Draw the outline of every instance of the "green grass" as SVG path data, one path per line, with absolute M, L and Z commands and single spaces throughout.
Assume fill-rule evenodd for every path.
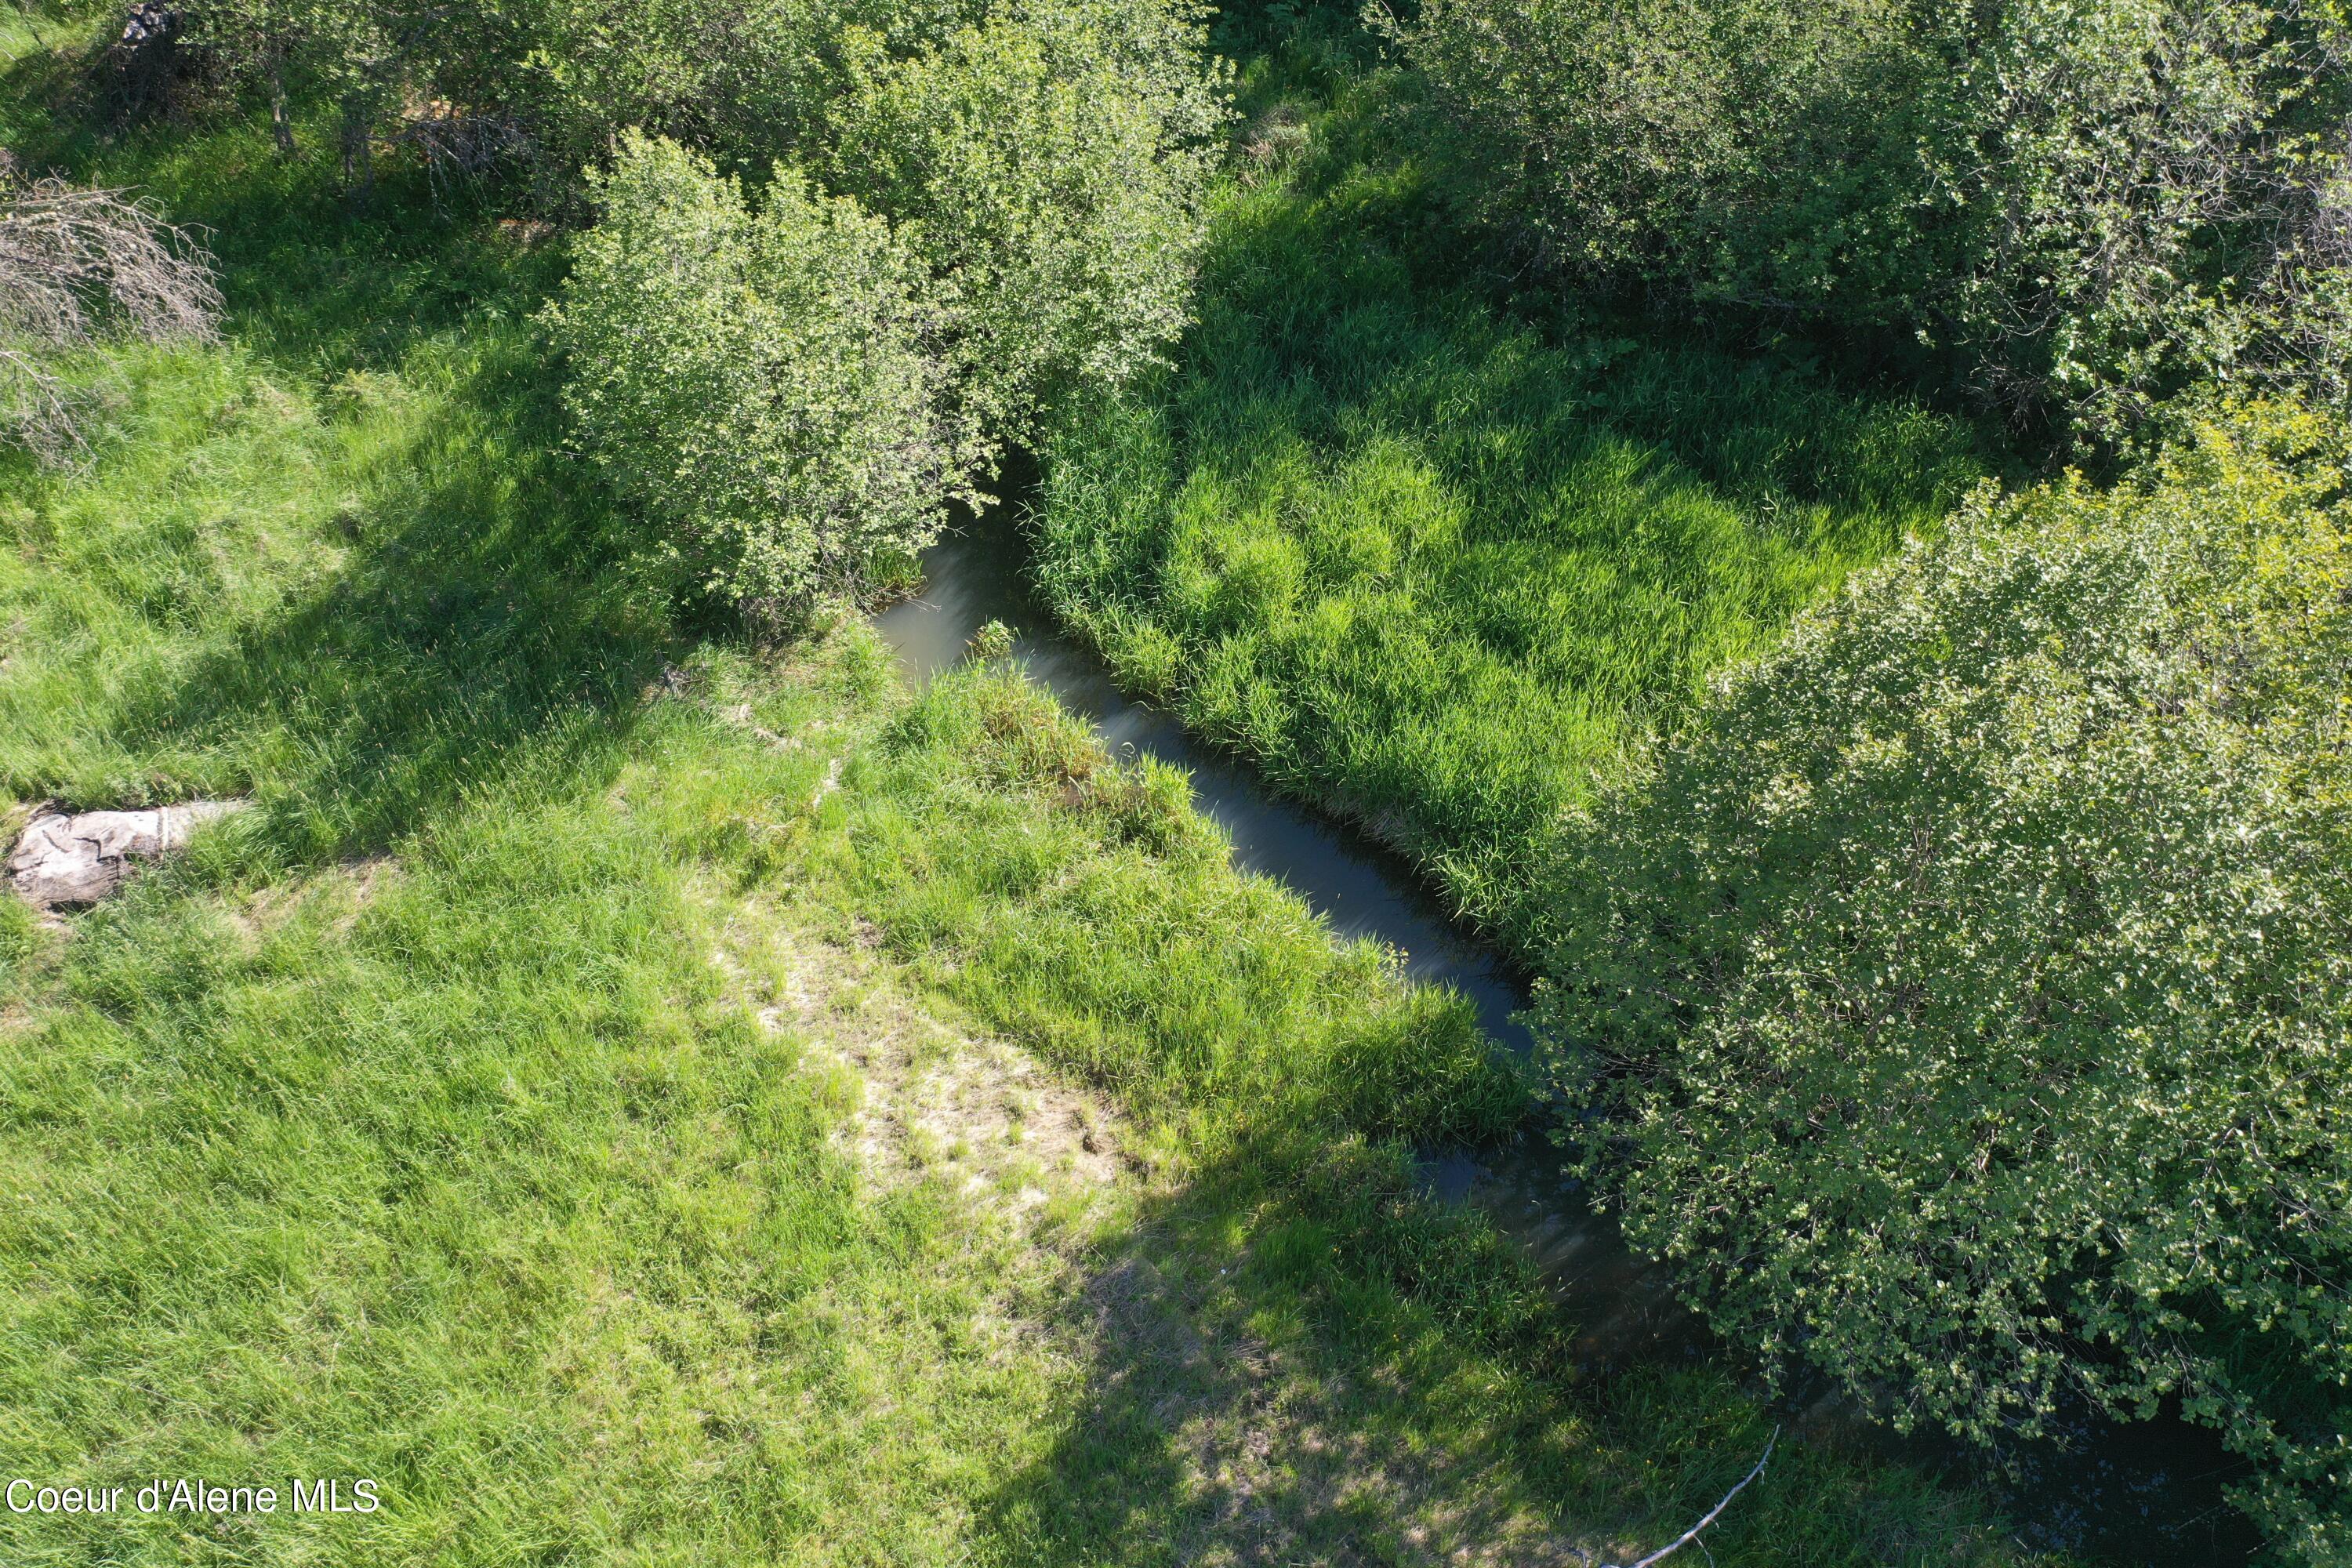
M 242 794 L 257 805 L 63 933 L 0 901 L 0 1473 L 59 1479 L 376 1477 L 389 1501 L 368 1517 L 73 1521 L 0 1513 L 0 1558 L 25 1563 L 708 1562 L 1070 1563 L 1501 1560 L 1655 1543 L 1683 1528 L 1751 1462 L 1771 1422 L 1734 1366 L 1702 1361 L 1580 1384 L 1561 1347 L 1572 1329 L 1491 1229 L 1417 1196 L 1402 1138 L 1470 1136 L 1511 1121 L 1522 1100 L 1454 998 L 1405 987 L 1378 952 L 1339 944 L 1287 893 L 1235 873 L 1168 774 L 1116 765 L 1050 701 L 1002 669 L 971 669 L 911 700 L 862 628 L 777 652 L 680 625 L 632 566 L 632 531 L 566 456 L 529 315 L 559 262 L 499 240 L 489 210 L 436 211 L 396 174 L 354 213 L 315 163 L 279 168 L 254 125 L 151 126 L 112 140 L 49 109 L 58 67 L 29 57 L 8 69 L 0 132 L 82 175 L 135 182 L 214 231 L 233 309 L 222 349 L 123 352 L 94 467 L 67 477 L 0 458 L 0 813 Z M 829 1037 L 762 1019 L 797 984 L 856 1016 L 842 972 L 899 991 L 953 1028 L 992 1030 L 1111 1102 L 1138 1167 L 1093 1205 L 1056 1201 L 1024 1230 L 939 1173 L 882 1183 L 851 1154 L 859 1086 L 824 1062 Z M 2014 1562 L 1979 1498 L 1904 1469 L 1792 1441 L 1710 1542 L 1727 1564 Z
M 1162 383 L 1129 401 L 1085 408 L 1052 441 L 1034 529 L 1036 579 L 1051 605 L 1104 650 L 1123 682 L 1168 704 L 1190 727 L 1249 756 L 1281 787 L 1346 811 L 1412 856 L 1461 908 L 1535 956 L 1547 831 L 1718 670 L 1774 636 L 1796 610 L 1938 518 L 1982 468 L 1970 430 L 1903 398 L 1845 392 L 1785 353 L 1725 351 L 1664 322 L 1576 310 L 1551 299 L 1506 310 L 1477 269 L 1483 240 L 1453 222 L 1393 121 L 1411 82 L 1350 62 L 1346 30 L 1311 11 L 1247 77 L 1237 169 L 1218 195 L 1196 325 Z

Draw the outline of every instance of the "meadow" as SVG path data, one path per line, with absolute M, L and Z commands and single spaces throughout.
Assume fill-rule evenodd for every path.
M 628 522 L 569 451 L 530 317 L 562 264 L 480 205 L 389 166 L 355 205 L 323 161 L 279 164 L 259 120 L 111 129 L 66 112 L 75 67 L 10 23 L 0 141 L 83 178 L 131 183 L 209 232 L 230 305 L 221 346 L 111 351 L 80 366 L 110 401 L 86 471 L 0 461 L 0 817 L 217 795 L 256 805 L 110 904 L 57 923 L 0 900 L 0 1468 L 55 1479 L 374 1478 L 387 1500 L 370 1516 L 0 1518 L 0 1552 L 15 1563 L 1113 1563 L 1508 1561 L 1642 1551 L 1682 1530 L 1753 1463 L 1775 1421 L 1737 1363 L 1702 1359 L 1582 1382 L 1540 1286 L 1488 1227 L 1414 1186 L 1410 1143 L 1495 1135 L 1524 1116 L 1528 1089 L 1450 995 L 1406 986 L 1380 951 L 1340 943 L 1282 888 L 1236 873 L 1174 777 L 1113 759 L 1012 668 L 978 664 L 915 696 L 855 619 L 781 648 L 678 615 L 636 566 Z M 2022 1562 L 1981 1496 L 1914 1469 L 1785 1437 L 1768 1476 L 1709 1538 L 1721 1561 L 1764 1564 Z M 47 43 L 96 26 L 47 17 Z
M 1492 237 L 1461 222 L 1415 137 L 1413 79 L 1381 66 L 1354 16 L 1310 6 L 1227 23 L 1224 43 L 1244 60 L 1236 155 L 1217 193 L 1196 323 L 1173 368 L 1135 398 L 1085 406 L 1047 444 L 1046 479 L 1031 521 L 1040 591 L 1120 674 L 1297 795 L 1340 809 L 1412 858 L 1455 906 L 1533 963 L 1544 944 L 1534 888 L 1559 815 L 1584 805 L 1658 727 L 1673 725 L 1711 675 L 1769 643 L 1798 610 L 1939 521 L 1993 459 L 1975 426 L 1903 394 L 1843 385 L 1806 342 L 1714 339 L 1691 321 L 1527 287 Z

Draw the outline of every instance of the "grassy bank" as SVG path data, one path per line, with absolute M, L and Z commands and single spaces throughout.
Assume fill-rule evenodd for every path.
M 1551 821 L 1588 794 L 1652 725 L 1670 723 L 1707 676 L 1771 637 L 1798 608 L 1937 520 L 1983 468 L 1972 432 L 1906 399 L 1842 390 L 1790 348 L 1727 352 L 1667 321 L 1523 296 L 1505 310 L 1481 238 L 1450 217 L 1401 123 L 1412 84 L 1375 68 L 1352 16 L 1310 11 L 1229 37 L 1250 52 L 1236 163 L 1220 193 L 1196 325 L 1164 380 L 1133 401 L 1084 410 L 1053 443 L 1034 530 L 1039 584 L 1055 610 L 1100 646 L 1120 675 L 1303 797 L 1339 804 L 1416 858 L 1464 910 L 1532 952 L 1529 886 Z
M 1733 1366 L 1695 1362 L 1582 1384 L 1558 1349 L 1570 1330 L 1489 1229 L 1415 1194 L 1404 1143 L 1490 1131 L 1520 1108 L 1458 1001 L 1402 985 L 1381 953 L 1339 944 L 1287 893 L 1236 874 L 1171 777 L 1117 764 L 1013 671 L 973 668 L 911 698 L 860 626 L 779 651 L 678 622 L 632 567 L 632 531 L 567 457 L 530 316 L 561 258 L 505 237 L 491 209 L 437 210 L 395 171 L 354 211 L 318 163 L 278 166 L 258 125 L 151 126 L 112 142 L 51 114 L 58 66 L 30 57 L 11 68 L 4 138 L 89 177 L 137 183 L 213 232 L 232 307 L 222 348 L 119 356 L 94 466 L 65 476 L 0 459 L 0 812 L 235 795 L 257 806 L 108 906 L 54 927 L 0 897 L 0 1473 L 131 1486 L 153 1475 L 278 1485 L 280 1512 L 229 1519 L 0 1516 L 0 1555 L 22 1563 L 919 1563 L 1518 1562 L 1652 1547 L 1686 1526 L 1752 1463 L 1773 1423 Z M 2014 1562 L 1979 1499 L 1904 1470 L 1789 1441 L 1710 1542 L 1727 1563 Z M 386 1503 L 368 1516 L 290 1516 L 282 1491 L 294 1476 L 377 1479 Z

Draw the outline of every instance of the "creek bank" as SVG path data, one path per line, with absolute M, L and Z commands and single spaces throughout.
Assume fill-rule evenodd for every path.
M 1363 831 L 1279 796 L 1240 761 L 1195 741 L 1171 716 L 1128 698 L 1096 656 L 1034 605 L 1024 584 L 1029 549 L 1007 504 L 968 522 L 923 554 L 923 589 L 871 616 L 914 688 L 968 657 L 976 634 L 994 621 L 1013 631 L 1009 647 L 992 637 L 988 656 L 1008 658 L 1094 727 L 1114 754 L 1145 754 L 1189 772 L 1196 807 L 1224 829 L 1236 867 L 1279 879 L 1343 936 L 1388 943 L 1411 979 L 1454 987 L 1471 1002 L 1488 1037 L 1525 1057 L 1535 1043 L 1517 1016 L 1528 1003 L 1527 979 L 1499 952 L 1460 931 L 1406 860 Z M 2013 1521 L 2021 1546 L 2124 1564 L 2193 1560 L 2220 1566 L 2252 1560 L 2261 1538 L 2221 1493 L 2248 1466 L 2222 1448 L 2217 1433 L 2169 1415 L 2155 1421 L 2120 1424 L 2089 1413 L 2063 1416 L 2058 1439 L 2010 1447 L 1991 1458 L 1941 1436 L 1898 1436 L 1825 1383 L 1809 1378 L 1782 1397 L 1793 1431 L 1806 1439 L 1944 1472 L 1993 1491 Z M 1586 1373 L 1719 1352 L 1722 1344 L 1675 1295 L 1669 1268 L 1630 1248 L 1613 1217 L 1596 1209 L 1539 1133 L 1489 1147 L 1423 1150 L 1422 1177 L 1433 1196 L 1475 1206 L 1530 1255 L 1575 1331 L 1572 1351 Z

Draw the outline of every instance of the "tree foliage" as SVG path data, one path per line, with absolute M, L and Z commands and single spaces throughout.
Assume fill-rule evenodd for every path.
M 625 133 L 612 168 L 593 181 L 604 216 L 578 244 L 573 272 L 545 320 L 570 364 L 566 398 L 585 440 L 609 477 L 690 563 L 706 587 L 772 618 L 788 618 L 818 595 L 856 586 L 879 554 L 918 550 L 935 537 L 950 503 L 971 500 L 983 452 L 969 423 L 948 410 L 938 336 L 943 319 L 920 263 L 880 220 L 846 197 L 824 197 L 792 169 L 781 171 L 753 205 L 703 158 L 668 141 Z
M 754 30 L 716 96 L 702 91 L 726 51 L 689 29 L 634 49 L 617 38 L 591 73 L 551 72 L 609 114 L 667 102 L 665 123 L 717 143 L 765 138 L 775 173 L 758 213 L 676 144 L 625 133 L 620 161 L 593 188 L 606 210 L 554 321 L 576 367 L 572 402 L 592 444 L 625 484 L 696 552 L 713 588 L 767 605 L 853 585 L 878 550 L 919 548 L 1002 446 L 1031 440 L 1045 411 L 1069 395 L 1108 392 L 1152 360 L 1182 326 L 1202 225 L 1211 137 L 1223 112 L 1191 0 L 1037 0 L 953 24 L 921 5 L 827 12 L 788 0 Z
M 2133 427 L 2163 395 L 2201 376 L 2284 382 L 2340 394 L 2347 367 L 2347 78 L 2343 21 L 2328 0 L 2006 0 L 1986 5 L 1937 6 L 1921 0 L 1843 0 L 1795 8 L 1729 0 L 1433 0 L 1401 33 L 1478 169 L 1486 210 L 1533 237 L 1551 263 L 1920 342 L 1952 356 L 1980 394 L 2022 420 L 2055 415 L 2102 438 Z
M 1223 118 L 1217 73 L 1206 64 L 1203 11 L 1188 0 L 1035 0 L 953 29 L 925 52 L 892 56 L 878 35 L 859 35 L 845 50 L 845 90 L 829 111 L 826 165 L 832 183 L 892 216 L 929 259 L 956 300 L 966 393 L 992 427 L 1027 440 L 1042 410 L 1075 389 L 1116 387 L 1153 360 L 1183 327 L 1201 237 L 1213 136 Z
M 1637 1244 L 1681 1262 L 1690 1295 L 1727 1335 L 1780 1357 L 1806 1357 L 1895 1413 L 1979 1437 L 2036 1427 L 2071 1394 L 2130 1416 L 2171 1395 L 2259 1464 L 2252 1504 L 2280 1546 L 2318 1563 L 2352 1551 L 2346 1430 L 2352 1413 L 2352 1147 L 2342 1121 L 2352 1080 L 2352 518 L 2345 429 L 2312 414 L 2258 405 L 2214 414 L 2136 481 L 2103 493 L 2073 478 L 2004 499 L 1980 494 L 1940 542 L 1919 546 L 1803 621 L 1782 650 L 1727 681 L 1649 774 L 1582 823 L 1555 883 L 1560 934 L 1538 1016 L 1588 1169 L 1603 1175 Z
M 289 98 L 322 90 L 341 106 L 345 161 L 362 184 L 394 106 L 404 104 L 400 138 L 467 167 L 478 151 L 522 152 L 558 184 L 614 160 L 586 193 L 605 212 L 554 323 L 579 377 L 572 397 L 590 445 L 721 590 L 772 607 L 854 583 L 879 547 L 911 548 L 971 489 L 989 448 L 1033 440 L 1043 415 L 1065 397 L 1112 389 L 1159 356 L 1184 322 L 1223 99 L 1198 0 L 755 0 L 713 5 L 658 0 L 416 3 L 413 0 L 223 0 L 206 8 L 199 42 L 269 92 L 284 153 L 297 153 Z M 756 211 L 680 147 L 772 181 Z

